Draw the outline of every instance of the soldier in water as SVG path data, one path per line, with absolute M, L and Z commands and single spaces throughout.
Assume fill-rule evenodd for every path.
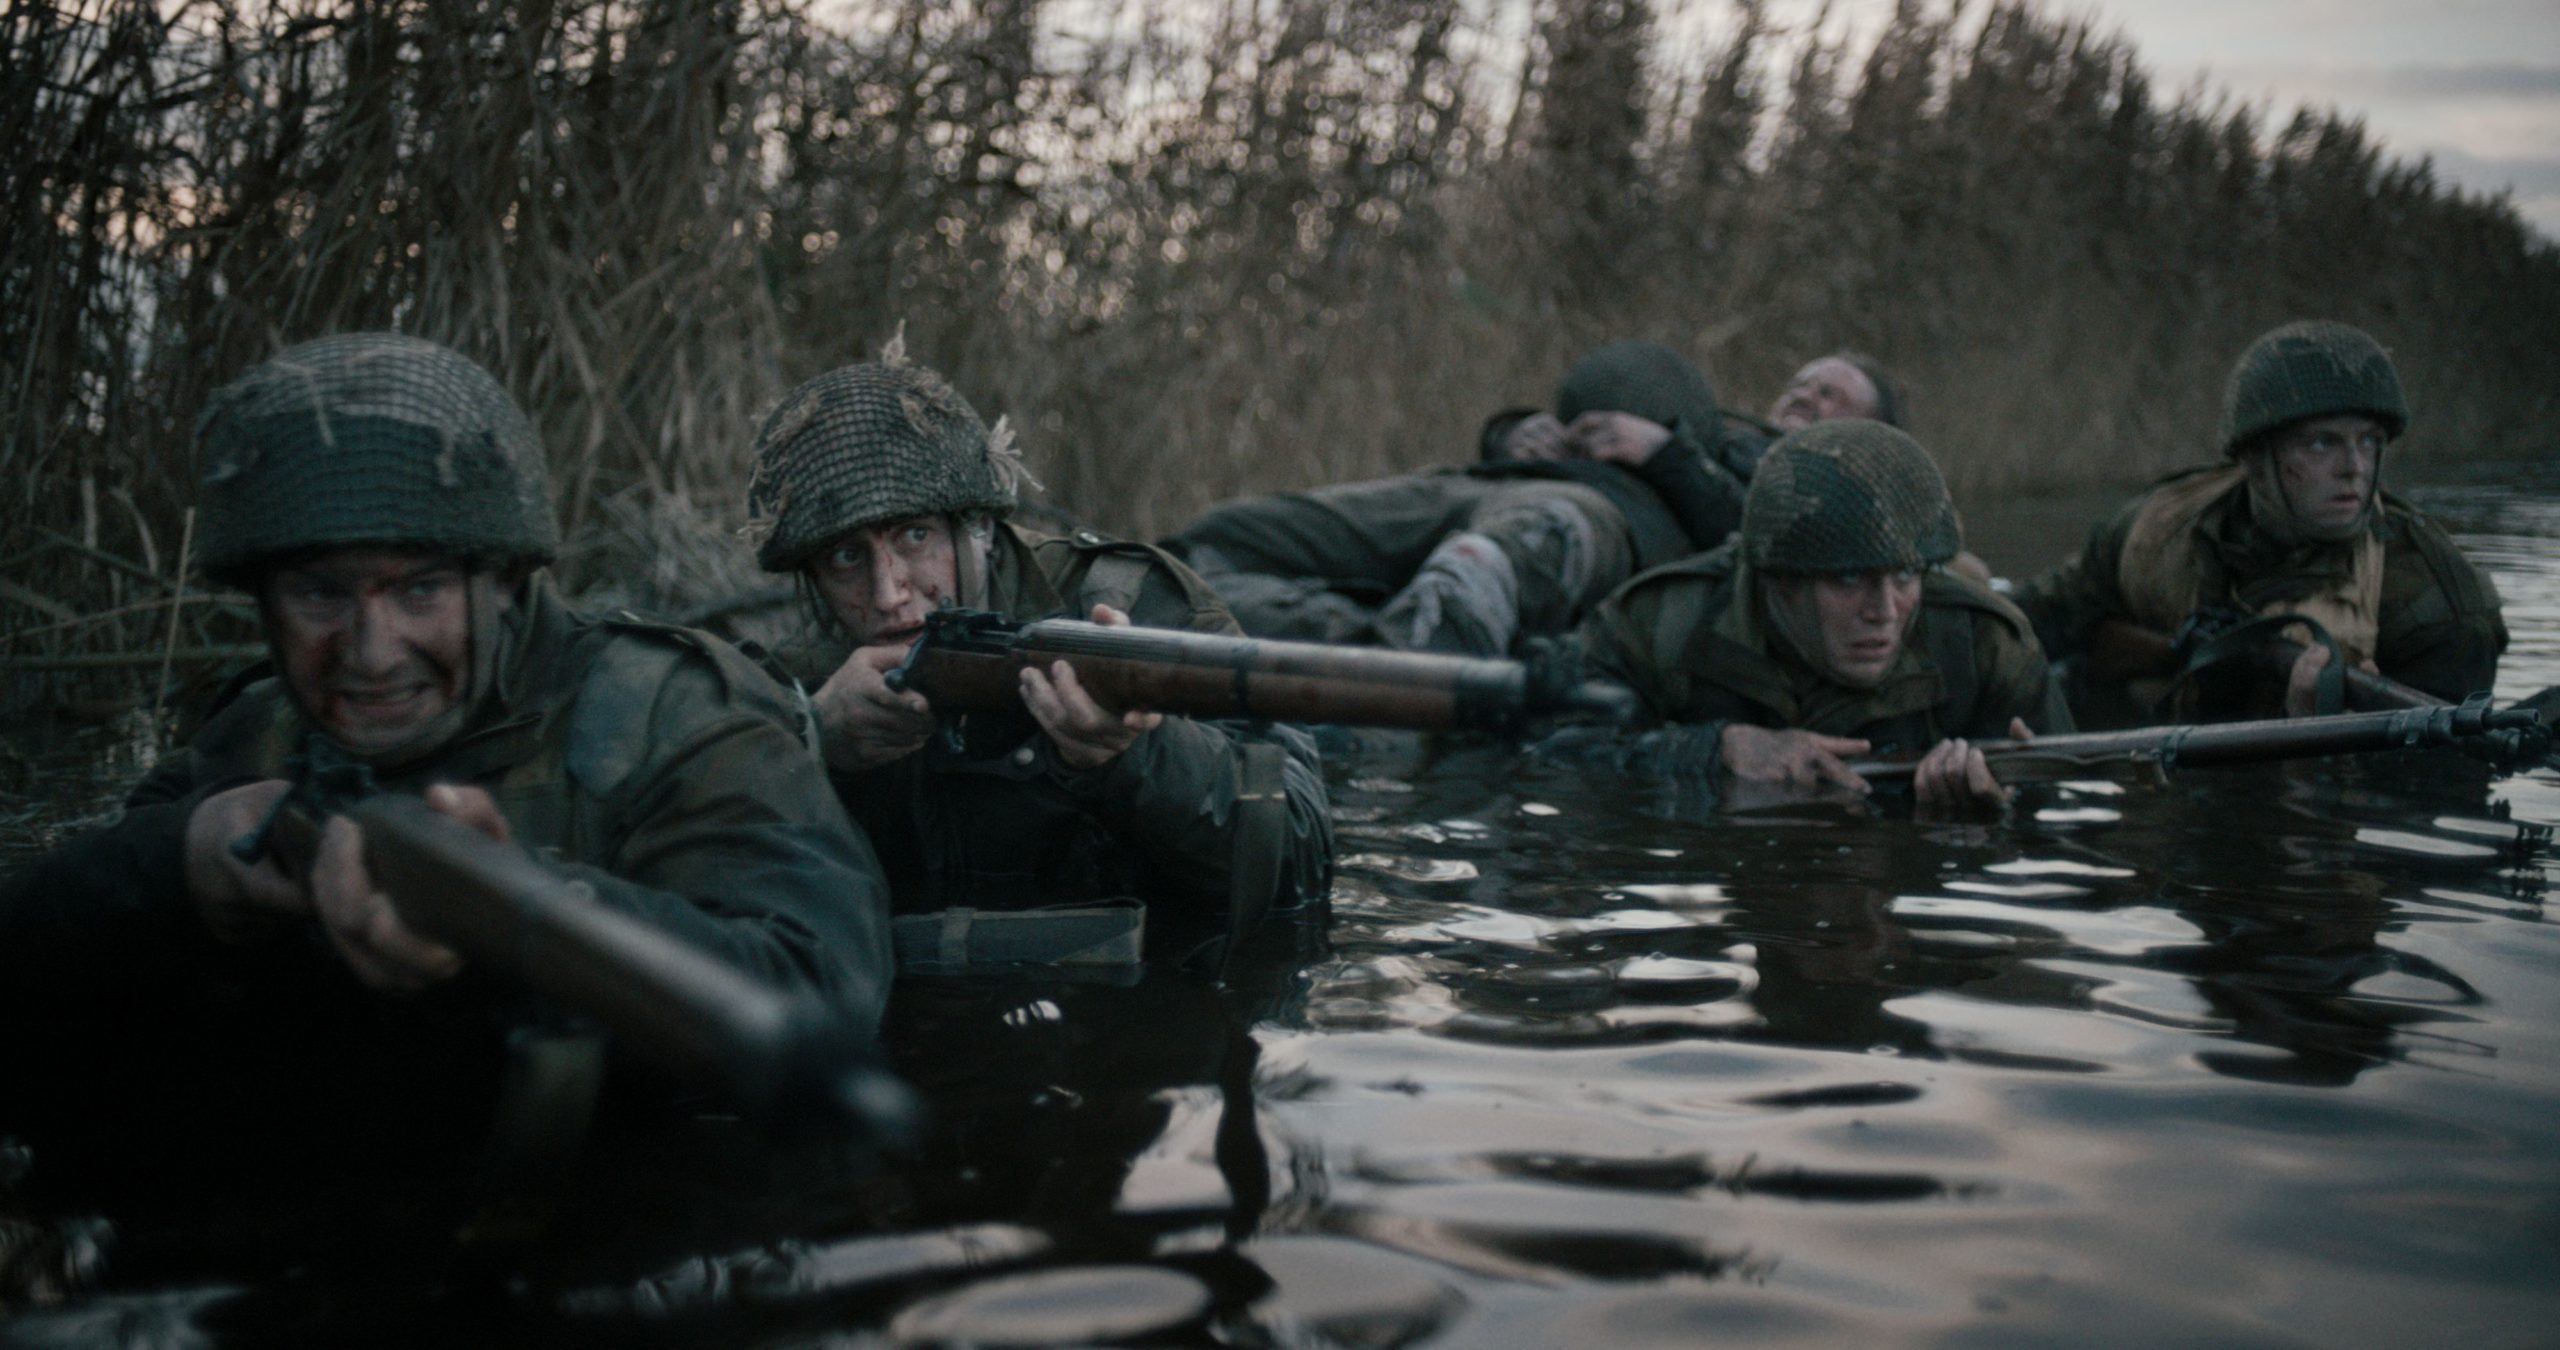
M 1723 548 L 1642 574 L 1603 603 L 1582 630 L 1596 670 L 1630 684 L 1652 716 L 1675 726 L 1647 733 L 1656 752 L 1691 770 L 1714 770 L 1741 780 L 1867 792 L 1849 761 L 1878 753 L 1923 754 L 1914 785 L 1923 812 L 1950 816 L 1995 810 L 2009 799 L 1971 738 L 2071 729 L 2026 619 L 2005 600 L 1942 566 L 1959 551 L 1953 505 L 1934 463 L 1912 438 L 1879 422 L 1825 421 L 1788 434 L 1771 447 L 1754 476 L 1738 537 Z
M 886 360 L 833 370 L 790 391 L 759 430 L 751 497 L 762 567 L 801 579 L 813 622 L 776 659 L 814 692 L 822 758 L 846 806 L 877 842 L 891 881 L 903 960 L 1076 959 L 1092 928 L 1034 911 L 1133 898 L 1144 902 L 1150 944 L 1165 955 L 1250 926 L 1256 914 L 1322 902 L 1329 876 L 1332 838 L 1314 749 L 1301 734 L 1099 705 L 1065 664 L 1022 672 L 1020 714 L 942 714 L 920 693 L 888 684 L 937 609 L 956 605 L 1027 620 L 1056 617 L 1232 634 L 1236 624 L 1199 577 L 1157 549 L 1082 532 L 1050 536 L 1009 522 L 1021 469 L 1004 422 L 991 431 L 946 380 L 894 350 Z
M 821 1000 L 865 1034 L 877 1026 L 890 976 L 886 882 L 806 751 L 790 695 L 731 647 L 689 630 L 583 617 L 566 606 L 542 568 L 557 547 L 544 460 L 530 423 L 489 373 L 446 347 L 393 333 L 324 337 L 283 351 L 215 395 L 196 426 L 200 571 L 253 597 L 273 663 L 132 791 L 119 820 L 43 855 L 0 888 L 0 1020 L 20 1019 L 10 1053 L 54 1056 L 73 1071 L 115 1064 L 113 1091 L 165 1128 L 175 1100 L 190 1131 L 237 1113 L 293 1128 L 385 1161 L 400 1153 L 380 1132 L 438 1118 L 481 1129 L 483 1118 L 440 1092 L 442 1065 L 476 1084 L 527 1012 L 500 982 L 476 978 L 460 953 L 412 929 L 370 872 L 359 827 L 332 816 L 306 870 L 236 850 L 289 789 L 290 756 L 320 746 L 367 769 L 382 789 L 409 792 L 616 910 L 780 988 Z M 104 1127 L 84 1118 L 75 1137 L 87 1144 Z
M 2051 655 L 2063 661 L 2092 658 L 2101 638 L 2118 650 L 2145 634 L 2160 654 L 2151 671 L 2128 660 L 2077 660 L 2075 700 L 2107 721 L 2170 715 L 2213 718 L 2309 712 L 2331 652 L 2315 640 L 2283 679 L 2186 682 L 2163 709 L 2175 670 L 2168 643 L 2194 617 L 2304 616 L 2318 623 L 2347 662 L 2452 701 L 2491 686 L 2507 636 L 2494 586 L 2433 521 L 2378 486 L 2384 449 L 2407 428 L 2409 416 L 2398 372 L 2374 338 L 2344 323 L 2291 323 L 2262 335 L 2242 354 L 2229 379 L 2218 440 L 2225 462 L 2183 471 L 2156 484 L 2093 530 L 2081 555 L 2015 592 Z

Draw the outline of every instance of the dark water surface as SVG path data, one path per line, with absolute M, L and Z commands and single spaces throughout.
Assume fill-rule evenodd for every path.
M 933 1152 L 884 1180 L 797 1187 L 804 1209 L 750 1239 L 702 1239 L 702 1258 L 651 1259 L 647 1281 L 608 1262 L 400 1326 L 518 1330 L 532 1340 L 800 1345 L 1099 1342 L 1164 1328 L 1155 1344 L 1669 1347 L 1722 1339 L 1809 1344 L 2549 1345 L 2560 1341 L 2560 932 L 2545 917 L 2554 860 L 2532 837 L 2560 821 L 2560 775 L 2502 776 L 2455 755 L 2409 755 L 2029 787 L 2005 825 L 1917 826 L 1905 810 L 1800 802 L 1712 814 L 1678 793 L 1476 749 L 1440 755 L 1404 744 L 1333 767 L 1343 853 L 1328 950 L 1222 993 L 1195 981 L 918 987 L 901 1013 L 908 1068 L 946 1110 Z M 2413 491 L 2495 575 L 2516 637 L 2497 692 L 2510 698 L 2560 682 L 2560 474 L 2473 474 Z M 1978 548 L 2020 572 L 2072 545 L 2092 513 L 2031 503 L 1969 512 Z M 311 1309 L 380 1331 L 354 1300 L 303 1296 L 289 1343 L 330 1343 Z M 87 1311 L 187 1323 L 109 1281 Z

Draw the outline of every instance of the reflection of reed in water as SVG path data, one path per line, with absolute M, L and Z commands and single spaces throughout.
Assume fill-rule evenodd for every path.
M 2436 812 L 2465 793 L 2480 802 L 2487 773 L 2459 757 L 2430 755 L 2389 760 L 2394 779 L 2424 793 L 2423 799 L 2371 786 L 2353 763 L 2187 776 L 2178 789 L 2127 802 L 2125 827 L 2106 840 L 2111 852 L 2160 882 L 2160 894 L 2200 934 L 2200 940 L 2150 953 L 2148 965 L 2185 977 L 2222 1025 L 2208 1034 L 2239 1045 L 2201 1050 L 2196 1061 L 2229 1077 L 2306 1086 L 2345 1086 L 2376 1065 L 2404 1060 L 2419 1047 L 2463 1048 L 2463 1041 L 2424 1029 L 2468 1018 L 2456 1008 L 2479 1003 L 2479 994 L 2458 972 L 2380 940 L 2411 917 L 2391 896 L 2451 872 L 2502 871 L 2507 857 L 2472 840 L 2444 837 L 2433 850 L 2392 842 L 2422 838 L 2409 830 L 2417 799 Z

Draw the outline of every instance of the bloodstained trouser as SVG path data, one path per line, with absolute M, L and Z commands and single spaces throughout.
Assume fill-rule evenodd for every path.
M 1632 572 L 1635 550 L 1624 518 L 1602 493 L 1578 483 L 1545 479 L 1491 479 L 1435 473 L 1242 499 L 1213 508 L 1167 542 L 1210 581 L 1247 631 L 1258 636 L 1340 642 L 1373 642 L 1401 648 L 1502 656 L 1520 639 L 1563 633 Z

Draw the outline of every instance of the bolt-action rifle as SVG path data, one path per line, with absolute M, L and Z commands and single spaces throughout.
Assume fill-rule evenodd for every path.
M 1618 685 L 1581 679 L 1578 660 L 1563 646 L 1527 662 L 1212 635 L 1156 628 L 1110 627 L 1067 618 L 1020 622 L 990 612 L 951 608 L 931 613 L 906 662 L 885 677 L 892 689 L 921 691 L 939 710 L 992 711 L 1019 707 L 1019 670 L 1066 661 L 1088 693 L 1104 705 L 1207 718 L 1261 719 L 1424 730 L 1471 728 L 1508 731 L 1538 716 L 1589 711 L 1622 719 L 1634 710 L 1633 694 Z
M 2459 705 L 2227 723 L 2163 726 L 2117 731 L 1975 741 L 1998 777 L 2009 784 L 2084 776 L 2110 763 L 2149 764 L 2164 772 L 2180 766 L 2198 767 L 2434 746 L 2452 746 L 2508 766 L 2542 763 L 2551 753 L 2552 733 L 2533 709 L 2492 709 L 2484 692 Z M 1859 761 L 1849 767 L 1872 782 L 1908 781 L 1917 760 Z
M 471 967 L 538 992 L 558 1008 L 583 1018 L 677 1081 L 767 1122 L 851 1128 L 892 1144 L 914 1126 L 915 1105 L 907 1087 L 873 1065 L 871 1048 L 837 1014 L 811 997 L 787 995 L 737 968 L 601 901 L 582 883 L 554 875 L 518 846 L 503 844 L 433 810 L 419 797 L 376 789 L 370 770 L 316 737 L 294 761 L 294 785 L 259 828 L 230 845 L 245 862 L 270 854 L 295 875 L 306 875 L 328 816 L 345 814 L 362 830 L 365 867 L 406 926 L 459 952 Z

